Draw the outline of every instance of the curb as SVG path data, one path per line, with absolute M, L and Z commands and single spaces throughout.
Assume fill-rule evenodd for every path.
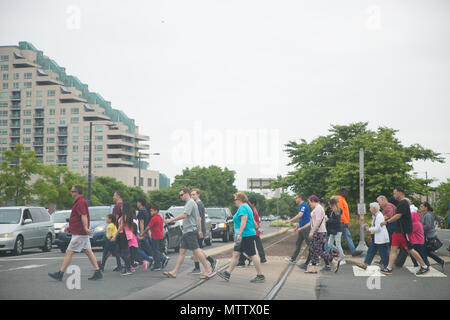
M 213 257 L 214 257 L 228 253 L 231 253 L 234 247 L 234 242 L 231 243 L 217 248 L 207 249 L 209 250 L 204 250 L 207 255 Z M 282 227 L 279 231 L 275 232 L 265 235 L 263 235 L 260 237 L 262 241 L 272 238 L 285 233 L 291 229 L 293 228 Z

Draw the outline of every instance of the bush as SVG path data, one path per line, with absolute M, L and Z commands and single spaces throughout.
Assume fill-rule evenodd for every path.
M 288 223 L 290 224 L 285 223 L 285 220 L 278 219 L 280 220 L 275 220 L 270 222 L 269 226 L 272 227 L 292 227 L 296 225 L 295 223 Z

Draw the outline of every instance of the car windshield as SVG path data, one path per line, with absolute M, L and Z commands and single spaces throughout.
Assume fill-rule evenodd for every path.
M 2 208 L 4 209 L 0 209 L 0 224 L 17 224 L 20 222 L 21 214 L 21 210 L 19 209 L 12 209 Z
M 52 219 L 54 223 L 63 223 L 67 222 L 67 220 L 70 216 L 71 212 L 69 211 L 65 212 L 56 212 L 52 215 Z
M 105 221 L 107 215 L 111 213 L 111 208 L 109 207 L 96 208 L 94 207 L 89 207 L 90 222 L 91 221 Z
M 226 217 L 225 210 L 221 209 L 213 209 L 207 208 L 206 210 L 206 214 L 208 214 L 208 217 L 214 219 L 225 219 Z

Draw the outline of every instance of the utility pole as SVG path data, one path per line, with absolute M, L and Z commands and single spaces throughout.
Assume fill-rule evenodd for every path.
M 360 148 L 359 157 L 359 162 L 360 166 L 359 173 L 359 179 L 360 197 L 360 201 L 358 205 L 358 213 L 360 216 L 360 240 L 356 249 L 361 251 L 365 254 L 367 252 L 368 248 L 365 242 L 364 237 L 365 233 L 364 232 L 364 216 L 366 212 L 366 207 L 364 201 L 364 152 L 363 148 Z
M 91 194 L 92 174 L 92 130 L 93 124 L 94 123 L 90 122 L 90 126 L 89 145 L 89 155 L 88 174 L 88 199 L 87 201 L 89 206 L 91 206 L 92 205 L 91 200 Z

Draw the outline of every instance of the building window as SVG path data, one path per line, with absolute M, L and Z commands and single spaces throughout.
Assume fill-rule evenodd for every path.
M 0 61 L 2 62 L 9 61 L 9 56 L 7 55 L 3 55 L 1 56 L 0 57 Z
M 31 116 L 32 114 L 32 110 L 24 110 L 24 116 Z
M 32 96 L 32 91 L 26 91 L 26 96 L 27 98 L 31 98 Z
M 24 73 L 24 79 L 32 79 L 32 73 Z
M 13 79 L 16 80 L 18 80 L 20 76 L 19 73 L 14 73 Z
M 55 156 L 51 155 L 50 156 L 46 156 L 46 161 L 49 162 L 54 162 L 55 158 Z
M 55 128 L 53 127 L 49 127 L 51 128 L 47 128 L 47 134 L 55 134 Z
M 24 88 L 32 88 L 32 82 L 24 82 Z
M 26 125 L 31 125 L 32 123 L 32 119 L 24 119 L 23 124 Z
M 78 167 L 78 164 L 73 164 L 72 167 L 72 169 L 78 169 L 79 165 Z
M 71 114 L 79 114 L 79 108 L 71 108 Z
M 154 186 L 156 189 L 157 185 L 157 179 L 154 179 Z
M 55 137 L 47 137 L 47 141 L 46 139 L 47 143 L 55 143 Z
M 6 129 L 0 129 L 0 135 L 8 135 L 8 130 Z
M 6 101 L 0 101 L 0 108 L 7 108 L 8 106 L 8 102 Z
M 41 107 L 43 106 L 43 101 L 41 100 L 36 100 L 36 106 Z
M 79 161 L 79 155 L 73 155 L 72 157 L 72 161 Z
M 56 122 L 55 118 L 49 118 L 49 124 L 55 124 Z
M 67 114 L 66 113 L 66 109 L 65 108 L 61 108 L 60 110 L 60 114 L 63 115 Z
M 103 165 L 101 164 L 94 164 L 94 168 L 103 168 Z
M 48 90 L 48 97 L 52 97 L 55 96 L 56 92 L 55 90 Z
M 60 124 L 66 124 L 66 118 L 60 118 Z
M 90 131 L 90 126 L 84 126 L 83 131 L 85 133 L 89 133 Z
M 8 115 L 8 111 L 6 110 L 0 110 L 0 116 L 7 117 Z
M 72 139 L 73 144 L 74 143 L 78 143 L 79 141 L 79 136 L 73 136 Z
M 83 158 L 84 161 L 89 161 L 89 155 L 84 155 Z
M 103 155 L 94 155 L 94 160 L 97 161 L 103 161 Z
M 19 83 L 18 82 L 14 82 L 13 84 L 13 88 L 15 89 L 19 89 Z
M 103 126 L 95 126 L 95 132 L 103 132 Z
M 134 186 L 136 186 L 137 177 L 134 177 Z
M 9 83 L 5 82 L 3 83 L 2 84 L 2 88 L 4 89 L 8 89 L 8 84 Z
M 89 142 L 89 136 L 84 136 L 84 142 Z
M 103 140 L 103 136 L 95 136 L 95 141 L 102 141 Z
M 47 100 L 47 105 L 50 106 L 55 106 L 56 104 L 56 100 L 54 99 L 51 99 Z
M 73 127 L 72 130 L 72 132 L 78 134 L 79 132 L 79 127 Z
M 24 137 L 23 139 L 23 143 L 26 144 L 30 144 L 31 142 L 31 137 Z
M 0 68 L 1 71 L 8 71 L 9 70 L 9 66 L 7 65 L 1 65 Z
M 83 147 L 83 151 L 86 152 L 90 151 L 89 150 L 89 145 L 84 145 Z
M 79 122 L 79 118 L 77 117 L 72 117 L 71 120 L 71 124 L 78 124 Z
M 148 178 L 147 185 L 149 187 L 151 187 L 152 183 L 152 179 L 150 178 Z
M 56 113 L 55 109 L 51 108 L 53 109 L 49 109 L 49 115 L 55 115 L 55 111 Z
M 3 75 L 3 80 L 8 80 L 9 76 L 9 74 L 5 73 Z
M 26 99 L 26 107 L 31 107 L 32 105 L 32 101 L 28 99 L 27 101 Z
M 53 146 L 48 146 L 47 145 L 46 150 L 48 153 L 52 153 L 55 152 L 55 147 Z
M 0 119 L 0 126 L 8 126 L 8 120 L 6 120 Z
M 73 148 L 73 152 L 78 152 L 79 150 L 79 146 L 78 145 L 74 145 Z
M 0 144 L 7 144 L 8 143 L 8 139 L 6 138 L 0 138 Z
M 95 145 L 94 149 L 95 147 L 95 151 L 103 151 L 103 145 Z
M 42 94 L 42 90 L 38 90 L 37 92 L 36 90 L 36 97 L 42 97 L 43 95 Z

